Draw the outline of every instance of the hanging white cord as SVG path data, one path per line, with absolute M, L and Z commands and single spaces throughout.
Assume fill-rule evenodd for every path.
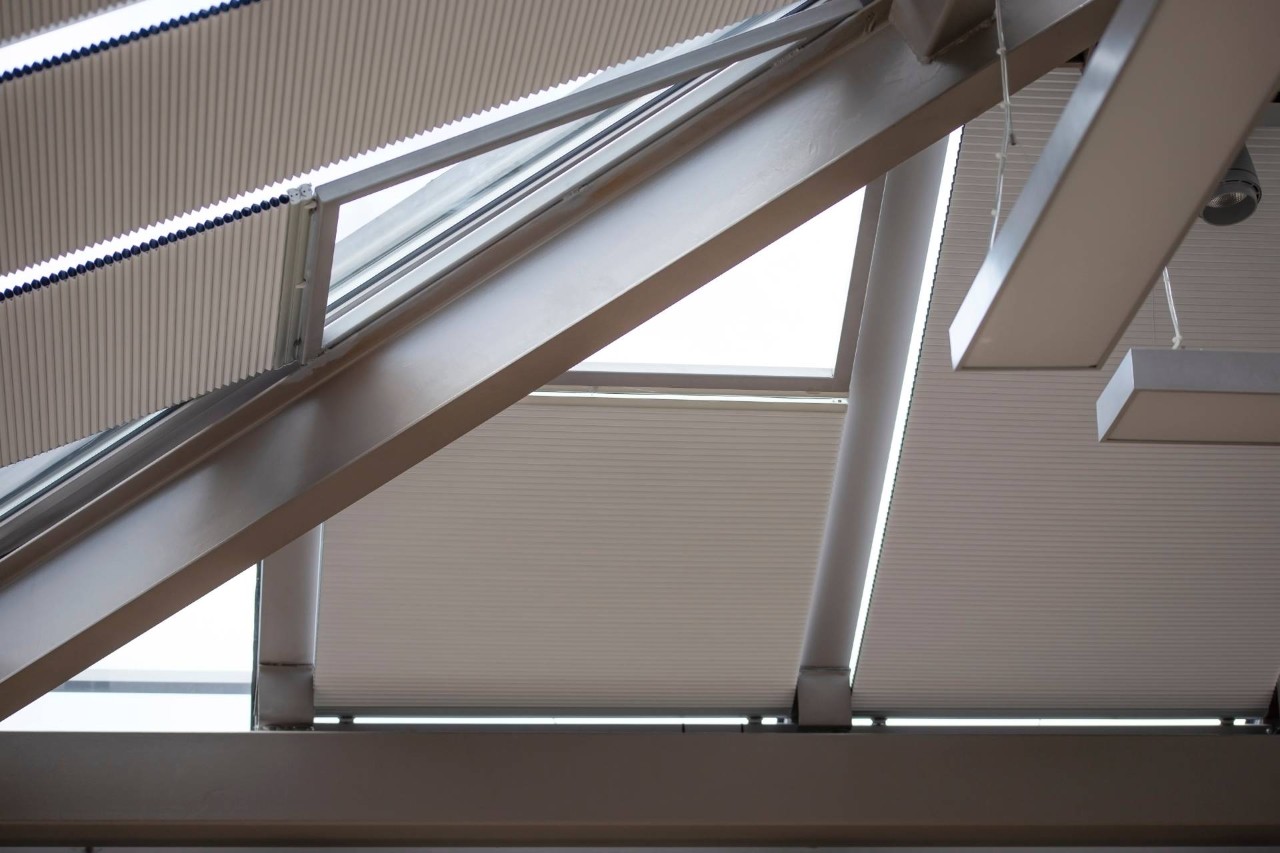
M 1004 131 L 1000 153 L 996 154 L 998 164 L 997 169 L 995 201 L 992 211 L 993 222 L 989 245 L 993 245 L 998 230 L 1008 152 L 1011 145 L 1016 145 L 1012 123 L 1012 109 L 1008 74 L 1007 55 L 1003 26 L 1000 0 L 995 1 L 995 19 L 998 44 L 997 51 L 1000 66 L 1002 89 L 1002 104 L 1004 116 Z
M 1163 270 L 1162 274 L 1166 298 L 1174 334 L 1172 341 L 1172 349 L 1181 349 L 1183 340 L 1178 317 L 1176 309 L 1170 277 L 1166 266 Z

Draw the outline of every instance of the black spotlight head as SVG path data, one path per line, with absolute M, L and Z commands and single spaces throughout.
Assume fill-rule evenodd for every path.
M 1218 226 L 1234 225 L 1248 218 L 1257 208 L 1262 198 L 1260 182 L 1248 149 L 1243 147 L 1209 199 L 1201 214 L 1206 223 Z

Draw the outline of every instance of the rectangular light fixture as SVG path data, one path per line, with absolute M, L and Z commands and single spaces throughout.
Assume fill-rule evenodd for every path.
M 1095 368 L 1105 361 L 1244 140 L 1260 110 L 1280 86 L 1280 1 L 1240 0 L 1208 6 L 1198 0 L 1123 0 L 1089 61 L 1084 74 L 950 328 L 953 365 L 958 368 Z
M 1127 355 L 1097 401 L 1098 439 L 1112 441 L 1230 444 L 1280 445 L 1280 352 L 1213 351 L 1150 349 L 1133 349 Z

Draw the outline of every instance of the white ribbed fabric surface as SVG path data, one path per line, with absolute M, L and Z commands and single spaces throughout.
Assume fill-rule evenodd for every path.
M 1169 346 L 1171 331 L 1162 291 L 1148 302 L 1104 370 L 1073 372 L 952 372 L 947 329 L 986 252 L 1001 120 L 998 108 L 966 128 L 886 536 L 855 681 L 854 708 L 863 713 L 1066 715 L 1080 713 L 1239 715 L 1264 713 L 1280 669 L 1280 455 L 1275 449 L 1098 444 L 1094 402 L 1128 346 Z M 1280 349 L 1280 204 L 1265 199 L 1257 215 L 1242 225 L 1220 230 L 1197 222 L 1170 268 L 1187 347 Z M 1055 72 L 1014 98 L 1017 145 L 1012 152 L 1005 198 L 1011 207 L 1075 82 L 1075 72 Z M 1265 187 L 1280 186 L 1280 130 L 1262 129 L 1248 143 Z
M 191 398 L 273 367 L 283 269 L 287 205 L 263 212 L 0 303 L 0 465 L 5 465 Z
M 0 273 L 5 273 L 401 139 L 780 6 L 784 0 L 512 0 L 262 0 L 256 3 L 0 85 L 0 184 L 5 187 L 0 208 Z
M 510 409 L 325 524 L 316 679 L 317 705 L 328 709 L 554 711 L 786 711 L 791 702 L 843 408 L 788 410 L 777 407 L 710 408 L 676 404 L 562 403 L 534 397 Z
M 121 4 L 124 0 L 0 0 L 0 45 L 67 23 L 77 20 Z

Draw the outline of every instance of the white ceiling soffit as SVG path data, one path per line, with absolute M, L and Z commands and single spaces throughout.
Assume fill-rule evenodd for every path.
M 1280 674 L 1280 575 L 1275 569 L 1280 540 L 1280 453 L 1268 448 L 1099 444 L 1094 402 L 1129 346 L 1168 346 L 1172 334 L 1162 293 L 1145 304 L 1102 372 L 952 372 L 947 330 L 986 252 L 1002 118 L 998 108 L 966 127 L 889 519 L 854 686 L 855 710 L 880 713 L 1053 715 L 1127 713 L 1261 714 Z M 1232 228 L 1195 224 L 1169 267 L 1187 346 L 1280 351 L 1280 205 L 1265 200 L 1254 217 Z M 1014 98 L 1016 145 L 1011 154 L 1005 203 L 1017 196 L 1074 84 L 1073 71 L 1054 72 Z M 1264 186 L 1280 187 L 1280 130 L 1257 129 L 1248 142 Z
M 0 5 L 0 45 L 8 42 L 86 17 L 122 4 L 123 0 L 1 0 Z
M 0 209 L 0 273 L 5 273 L 391 143 L 582 75 L 722 27 L 783 4 L 782 0 L 501 0 L 263 0 L 0 84 L 0 184 L 6 188 Z
M 784 712 L 791 704 L 843 408 L 829 404 L 710 407 L 703 405 L 529 399 L 493 419 L 325 524 L 316 675 L 316 707 L 334 710 L 499 711 Z
M 274 367 L 288 206 L 283 204 L 94 269 L 0 300 L 0 465 L 5 465 L 132 420 Z

